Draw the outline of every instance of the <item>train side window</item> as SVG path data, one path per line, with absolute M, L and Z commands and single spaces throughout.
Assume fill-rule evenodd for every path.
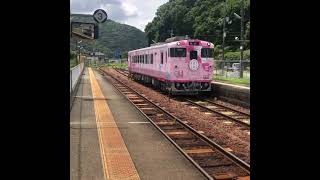
M 151 54 L 151 64 L 153 64 L 153 54 Z
M 147 53 L 145 56 L 146 64 L 148 64 Z
M 161 52 L 161 63 L 159 64 L 163 64 L 163 52 Z

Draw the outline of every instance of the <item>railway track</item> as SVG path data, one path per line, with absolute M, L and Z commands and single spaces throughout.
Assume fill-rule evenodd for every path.
M 114 68 L 117 72 L 127 77 L 129 74 L 129 72 L 123 69 L 118 68 Z
M 216 114 L 221 117 L 221 115 L 223 120 L 227 119 L 242 125 L 246 127 L 250 127 L 250 114 L 242 112 L 226 106 L 216 103 L 210 100 L 205 99 L 195 100 L 185 98 L 181 98 L 177 100 L 183 101 L 187 104 L 198 107 L 205 113 L 212 113 Z M 125 76 L 128 76 L 128 71 L 121 69 L 115 69 L 116 71 Z
M 203 132 L 199 132 L 194 129 L 185 122 L 179 119 L 161 107 L 134 90 L 118 79 L 114 77 L 107 72 L 101 69 L 99 69 L 101 73 L 110 77 L 110 80 L 114 87 L 148 119 L 184 156 L 205 176 L 209 179 L 250 179 L 250 165 L 240 159 L 207 137 L 203 135 Z
M 250 114 L 245 113 L 226 106 L 216 103 L 210 100 L 203 99 L 199 99 L 193 100 L 195 99 L 181 98 L 180 98 L 176 100 L 178 100 L 183 101 L 185 105 L 189 105 L 192 107 L 199 107 L 201 111 L 205 113 L 212 114 L 216 114 L 221 117 L 222 117 L 222 121 L 223 120 L 227 119 L 242 125 L 246 127 L 250 127 Z

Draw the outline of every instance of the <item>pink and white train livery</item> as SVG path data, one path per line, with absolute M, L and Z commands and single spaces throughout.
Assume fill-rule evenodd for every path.
M 184 39 L 175 37 L 168 39 L 163 43 L 140 49 L 135 50 L 128 52 L 128 66 L 130 77 L 136 80 L 151 84 L 154 86 L 159 88 L 164 91 L 168 91 L 174 94 L 196 94 L 203 91 L 211 91 L 211 82 L 213 75 L 213 50 L 214 46 L 212 43 L 196 39 Z

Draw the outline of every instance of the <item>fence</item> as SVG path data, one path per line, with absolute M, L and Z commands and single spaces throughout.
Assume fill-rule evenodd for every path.
M 215 60 L 214 63 L 214 75 L 219 77 L 232 78 L 241 78 L 239 77 L 240 73 L 240 61 L 238 60 L 224 60 L 226 61 L 219 60 Z M 244 60 L 242 61 L 243 73 L 243 79 L 250 79 L 250 60 Z
M 84 69 L 84 62 L 81 63 L 74 67 L 70 70 L 70 95 L 73 92 L 77 84 Z

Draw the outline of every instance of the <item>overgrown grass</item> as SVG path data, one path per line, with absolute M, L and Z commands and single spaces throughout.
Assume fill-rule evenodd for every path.
M 117 64 L 107 63 L 105 64 L 89 64 L 88 66 L 93 68 L 104 67 L 106 67 L 119 68 L 126 69 L 128 67 L 127 64 L 123 63 L 121 64 Z
M 227 77 L 227 78 L 223 76 L 215 75 L 214 78 L 215 81 L 217 81 L 233 84 L 239 85 L 250 86 L 250 79 L 246 78 L 235 78 Z
M 122 64 L 107 64 L 106 66 L 114 68 L 120 68 L 124 69 L 128 67 L 128 65 L 124 63 L 120 63 Z

